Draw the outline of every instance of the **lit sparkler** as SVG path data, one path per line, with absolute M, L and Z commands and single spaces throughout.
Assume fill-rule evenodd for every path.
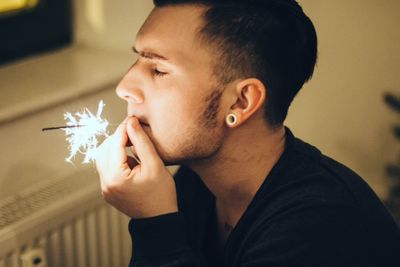
M 107 120 L 101 117 L 101 114 L 105 105 L 101 99 L 98 105 L 98 109 L 95 116 L 88 108 L 84 108 L 83 112 L 76 112 L 74 116 L 68 112 L 64 113 L 64 118 L 66 121 L 66 125 L 53 127 L 42 128 L 42 131 L 59 130 L 63 130 L 66 135 L 66 139 L 68 142 L 70 151 L 69 155 L 65 160 L 69 162 L 79 153 L 85 156 L 82 163 L 89 163 L 95 160 L 95 155 L 99 137 L 108 137 L 108 133 L 107 128 L 110 124 Z M 139 158 L 133 153 L 129 152 L 129 155 L 135 159 L 140 164 L 141 162 Z
M 84 155 L 83 163 L 89 163 L 94 161 L 95 153 L 98 143 L 98 138 L 103 136 L 108 138 L 108 133 L 107 128 L 109 124 L 107 120 L 101 117 L 101 114 L 105 105 L 101 99 L 98 105 L 98 109 L 95 116 L 88 108 L 84 108 L 83 112 L 76 112 L 74 115 L 68 112 L 64 113 L 64 118 L 66 121 L 66 126 L 46 128 L 42 130 L 61 129 L 66 133 L 66 139 L 69 144 L 70 153 L 66 160 L 68 163 L 75 157 L 77 153 Z

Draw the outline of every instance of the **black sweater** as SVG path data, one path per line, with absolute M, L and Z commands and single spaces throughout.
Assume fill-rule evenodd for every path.
M 214 197 L 196 174 L 186 167 L 181 167 L 175 175 L 177 189 L 179 212 L 145 219 L 132 219 L 128 227 L 133 240 L 133 249 L 131 266 L 204 266 L 249 267 L 262 266 L 273 267 L 278 266 L 285 267 L 300 266 L 309 267 L 348 266 L 354 267 L 381 266 L 400 266 L 400 230 L 375 194 L 359 176 L 346 167 L 322 154 L 314 147 L 294 137 L 290 131 L 286 128 L 286 144 L 285 151 L 266 178 L 247 209 L 230 235 L 222 252 L 218 251 L 216 218 Z

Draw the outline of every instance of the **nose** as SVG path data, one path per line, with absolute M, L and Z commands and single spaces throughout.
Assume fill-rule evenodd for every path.
M 140 75 L 136 70 L 135 65 L 137 64 L 134 64 L 121 80 L 117 86 L 116 91 L 116 93 L 120 98 L 132 103 L 139 104 L 144 102 L 144 97 L 143 93 L 141 89 L 139 77 L 140 77 Z

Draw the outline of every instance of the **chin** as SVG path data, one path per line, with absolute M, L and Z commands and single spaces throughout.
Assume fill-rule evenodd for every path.
M 211 159 L 214 159 L 219 153 L 223 143 L 223 139 L 216 135 L 210 136 L 201 135 L 197 136 L 196 135 L 192 138 L 187 137 L 169 135 L 157 140 L 154 135 L 149 137 L 151 137 L 160 157 L 166 166 L 177 165 L 195 164 L 202 162 L 206 162 Z
M 161 158 L 165 166 L 182 165 L 190 166 L 190 165 L 202 162 L 206 162 L 211 159 L 215 156 L 218 150 L 214 150 L 214 151 L 207 153 L 204 152 L 200 154 L 201 153 L 189 153 L 185 155 L 181 155 L 171 156 L 171 154 L 169 154 L 169 156 L 162 155 Z
M 160 157 L 164 164 L 166 166 L 181 165 L 182 163 L 182 161 L 176 158 L 169 156 L 165 156 L 165 153 L 161 153 L 160 156 Z

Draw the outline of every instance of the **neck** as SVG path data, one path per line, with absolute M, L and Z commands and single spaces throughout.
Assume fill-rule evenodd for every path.
M 237 128 L 229 129 L 223 144 L 216 154 L 209 158 L 188 164 L 202 179 L 205 184 L 216 198 L 217 210 L 222 213 L 230 225 L 235 226 L 237 222 L 248 206 L 268 174 L 276 163 L 284 150 L 285 142 L 285 130 L 283 126 L 279 128 L 272 130 L 265 125 L 260 128 L 260 123 L 250 122 Z

